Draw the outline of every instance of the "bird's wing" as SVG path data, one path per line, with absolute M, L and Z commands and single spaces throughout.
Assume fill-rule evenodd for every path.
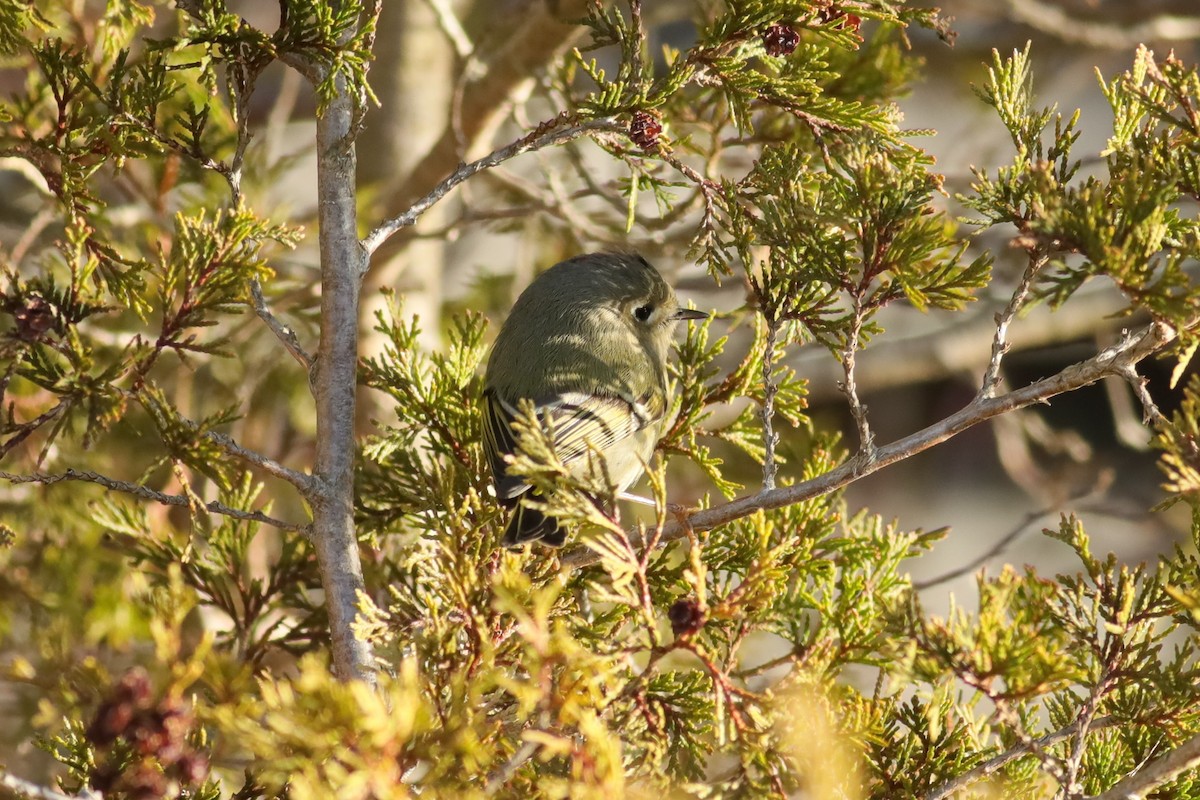
M 565 465 L 584 456 L 591 446 L 602 452 L 614 444 L 659 421 L 665 411 L 660 394 L 650 393 L 641 398 L 568 392 L 560 395 L 539 407 L 539 415 L 550 422 L 553 431 L 555 451 Z
M 661 420 L 666 412 L 665 399 L 660 392 L 649 392 L 639 398 L 566 391 L 537 405 L 538 416 L 548 422 L 553 430 L 553 445 L 560 460 L 565 464 L 585 456 L 590 446 L 602 452 L 613 444 Z M 483 427 L 484 447 L 495 480 L 498 496 L 505 501 L 513 501 L 530 487 L 521 479 L 507 474 L 504 456 L 516 450 L 516 441 L 511 428 L 511 421 L 517 414 L 516 407 L 489 391 L 485 394 Z
M 521 478 L 508 475 L 504 457 L 516 451 L 516 442 L 511 427 L 511 422 L 516 410 L 489 390 L 484 394 L 483 413 L 483 446 L 493 477 L 499 499 L 507 504 L 511 504 L 518 497 L 530 488 Z

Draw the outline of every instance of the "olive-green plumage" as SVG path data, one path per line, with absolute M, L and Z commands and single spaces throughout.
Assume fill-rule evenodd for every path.
M 533 540 L 560 547 L 566 536 L 556 520 L 518 503 L 531 486 L 507 472 L 504 458 L 516 446 L 509 425 L 520 399 L 532 400 L 542 418 L 552 419 L 556 454 L 568 468 L 586 469 L 589 445 L 603 454 L 610 478 L 621 491 L 640 476 L 659 438 L 668 426 L 667 361 L 674 329 L 678 320 L 701 318 L 706 314 L 681 308 L 672 289 L 646 260 L 634 254 L 597 253 L 579 256 L 559 263 L 537 277 L 519 297 L 497 337 L 486 368 L 484 404 L 484 447 L 494 476 L 498 497 L 505 505 L 516 506 L 502 542 L 509 547 Z

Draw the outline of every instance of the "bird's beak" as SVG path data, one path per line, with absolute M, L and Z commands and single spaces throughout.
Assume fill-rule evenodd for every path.
M 707 319 L 710 315 L 707 313 L 699 310 L 683 308 L 679 308 L 670 318 L 675 321 Z

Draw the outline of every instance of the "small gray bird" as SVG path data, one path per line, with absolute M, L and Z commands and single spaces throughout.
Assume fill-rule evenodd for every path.
M 587 469 L 589 445 L 603 455 L 611 479 L 621 492 L 640 476 L 656 444 L 673 420 L 668 419 L 667 359 L 676 322 L 708 317 L 704 312 L 680 308 L 673 290 L 644 258 L 634 254 L 596 253 L 578 256 L 557 264 L 538 276 L 519 297 L 497 337 L 486 368 L 483 416 L 483 442 L 500 502 L 514 510 L 501 542 L 508 548 L 536 540 L 556 548 L 563 545 L 566 535 L 556 519 L 519 503 L 532 487 L 521 478 L 508 473 L 504 457 L 517 449 L 511 425 L 521 399 L 533 401 L 540 418 L 551 421 L 556 455 L 571 471 Z

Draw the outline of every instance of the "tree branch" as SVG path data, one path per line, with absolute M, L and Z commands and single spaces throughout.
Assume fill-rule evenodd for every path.
M 980 395 L 986 397 L 993 396 L 996 388 L 1000 381 L 1000 371 L 1002 359 L 1012 346 L 1008 338 L 1008 328 L 1024 304 L 1036 275 L 1049 260 L 1045 254 L 1031 254 L 1029 264 L 1006 307 L 994 317 L 996 325 L 991 352 L 991 356 L 980 389 Z
M 445 0 L 425 0 L 433 11 L 443 32 L 454 47 L 456 54 L 463 59 L 469 58 L 474 50 L 474 46 L 450 4 Z
M 1147 379 L 1139 375 L 1134 366 L 1130 365 L 1120 372 L 1120 377 L 1128 382 L 1143 409 L 1143 424 L 1148 427 L 1167 423 L 1168 421 L 1158 408 L 1147 388 Z
M 359 611 L 359 594 L 366 591 L 355 527 L 353 499 L 356 441 L 354 429 L 358 358 L 359 288 L 369 260 L 357 237 L 354 136 L 359 98 L 353 97 L 343 77 L 339 77 L 335 95 L 317 121 L 319 240 L 321 264 L 321 333 L 317 367 L 312 382 L 316 402 L 317 436 L 313 483 L 313 540 L 328 612 L 335 672 L 343 680 L 360 679 L 374 685 L 374 659 L 370 643 L 353 632 Z
M 763 462 L 763 490 L 771 490 L 775 488 L 778 469 L 776 447 L 779 441 L 779 433 L 774 429 L 775 401 L 778 390 L 778 382 L 775 375 L 775 359 L 777 352 L 778 328 L 779 323 L 777 319 L 772 318 L 767 320 L 768 329 L 763 358 L 762 371 L 764 395 L 760 415 L 763 426 L 764 455 Z
M 192 506 L 191 499 L 185 494 L 166 494 L 143 485 L 111 478 L 93 472 L 70 469 L 58 474 L 42 473 L 18 474 L 0 470 L 0 478 L 14 484 L 37 483 L 47 486 L 66 481 L 77 481 L 96 484 L 111 490 L 128 494 L 164 505 L 186 507 Z M 207 511 L 236 519 L 266 524 L 282 530 L 296 531 L 308 537 L 311 533 L 310 526 L 286 522 L 257 511 L 247 511 L 236 509 L 218 501 L 210 501 L 202 504 Z
M 1089 385 L 1109 376 L 1116 375 L 1161 350 L 1177 337 L 1176 331 L 1162 322 L 1155 322 L 1086 360 L 1027 386 L 995 397 L 977 397 L 961 410 L 922 430 L 877 449 L 869 462 L 854 458 L 818 477 L 789 486 L 760 492 L 721 505 L 696 512 L 688 518 L 688 524 L 696 531 L 708 530 L 759 511 L 786 507 L 834 491 L 878 470 L 928 449 L 988 419 L 1038 403 L 1046 403 L 1052 397 Z M 562 554 L 560 563 L 572 569 L 598 563 L 599 554 L 581 545 Z M 665 544 L 685 536 L 684 525 L 672 521 L 664 528 L 661 539 Z
M 256 278 L 250 282 L 251 293 L 256 314 L 267 325 L 293 357 L 304 367 L 306 372 L 311 375 L 315 360 L 303 347 L 300 343 L 294 329 L 281 323 L 273 314 L 267 306 L 260 282 Z
M 398 231 L 415 223 L 424 213 L 458 185 L 478 173 L 496 166 L 524 153 L 564 143 L 582 136 L 602 132 L 613 132 L 624 131 L 625 127 L 612 118 L 602 118 L 579 123 L 567 124 L 563 127 L 552 127 L 569 121 L 566 119 L 551 121 L 552 130 L 545 132 L 545 124 L 528 135 L 479 159 L 468 164 L 462 164 L 426 195 L 412 204 L 407 211 L 380 224 L 360 244 L 368 257 Z
M 382 178 L 387 194 L 383 217 L 398 216 L 418 198 L 433 190 L 464 158 L 464 152 L 487 145 L 493 131 L 512 102 L 562 52 L 580 37 L 587 28 L 569 20 L 578 20 L 586 14 L 587 0 L 560 0 L 554 3 L 529 1 L 515 13 L 498 15 L 492 3 L 475 3 L 461 22 L 467 40 L 475 45 L 465 69 L 479 68 L 479 75 L 464 75 L 454 103 L 460 110 L 449 119 L 438 138 L 407 172 Z M 367 160 L 377 159 L 381 166 L 394 171 L 394 144 L 385 137 L 395 124 L 369 126 L 366 134 Z M 386 106 L 379 112 L 384 116 L 408 113 L 403 109 L 390 109 Z M 382 89 L 386 92 L 389 86 L 385 68 Z
M 14 428 L 15 432 L 11 437 L 0 444 L 0 460 L 42 426 L 60 416 L 68 407 L 68 403 L 61 399 L 58 403 L 37 417 Z
M 856 377 L 856 357 L 858 350 L 864 316 L 860 296 L 854 295 L 854 318 L 846 338 L 846 343 L 841 353 L 841 359 L 843 367 L 843 379 L 841 388 L 846 397 L 851 415 L 854 420 L 859 440 L 859 447 L 855 461 L 864 467 L 872 462 L 875 456 L 874 436 L 870 427 L 867 407 L 862 402 L 858 391 Z
M 1063 41 L 1082 43 L 1088 46 L 1124 50 L 1146 42 L 1157 41 L 1193 41 L 1200 38 L 1200 17 L 1164 14 L 1137 21 L 1089 19 L 1071 13 L 1055 3 L 1042 0 L 1007 0 L 1003 5 L 1009 18 L 1056 37 Z
M 1088 800 L 1138 800 L 1145 797 L 1150 790 L 1174 778 L 1184 771 L 1200 766 L 1200 735 L 1193 737 L 1145 767 L 1128 776 L 1104 793 L 1094 796 Z
M 256 467 L 273 476 L 292 484 L 304 494 L 311 494 L 315 487 L 312 476 L 294 470 L 262 454 L 239 445 L 233 438 L 226 434 L 215 432 L 207 432 L 206 438 L 219 446 L 228 454 Z
M 1044 750 L 1074 735 L 1079 727 L 1081 721 L 1077 719 L 1063 728 L 1026 743 L 1020 744 L 986 761 L 969 771 L 949 781 L 942 783 L 925 796 L 924 800 L 945 800 L 975 782 L 987 778 L 1011 762 L 1032 752 L 1035 748 Z M 1110 716 L 1091 720 L 1090 729 L 1095 730 L 1116 726 L 1119 721 Z

